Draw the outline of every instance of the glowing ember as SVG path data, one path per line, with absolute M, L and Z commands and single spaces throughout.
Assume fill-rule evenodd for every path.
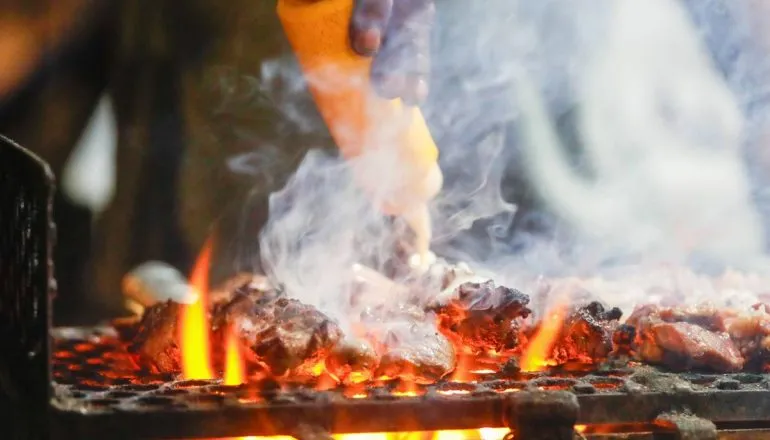
M 502 440 L 509 430 L 506 428 L 482 428 L 478 430 L 479 436 L 482 440 Z
M 448 395 L 465 395 L 470 393 L 470 391 L 466 390 L 443 390 L 438 392 L 441 394 Z
M 439 431 L 433 436 L 433 440 L 464 440 L 467 438 L 466 434 L 462 431 L 455 431 L 449 430 L 447 431 Z
M 556 339 L 559 335 L 567 312 L 566 302 L 559 302 L 559 304 L 550 312 L 544 318 L 541 322 L 540 327 L 530 342 L 521 359 L 520 366 L 522 371 L 529 372 L 544 370 L 548 365 L 549 356 Z
M 416 383 L 411 381 L 402 381 L 397 385 L 396 389 L 391 392 L 392 395 L 400 397 L 414 397 L 422 394 Z
M 243 359 L 240 350 L 236 334 L 231 328 L 227 333 L 225 362 L 224 385 L 239 385 L 246 382 Z
M 415 397 L 419 394 L 415 391 L 395 391 L 391 393 L 393 396 L 402 397 Z
M 447 430 L 432 432 L 403 432 L 381 433 L 367 433 L 355 434 L 333 435 L 334 440 L 501 440 L 510 431 L 506 428 L 482 428 L 475 430 Z M 270 440 L 277 439 L 271 436 Z
M 182 372 L 185 379 L 213 379 L 214 375 L 210 362 L 210 344 L 208 330 L 209 329 L 206 300 L 208 289 L 208 273 L 210 266 L 212 246 L 209 239 L 205 244 L 195 264 L 190 278 L 190 282 L 198 298 L 196 302 L 191 304 L 182 306 L 178 326 L 179 332 L 178 339 L 181 350 Z

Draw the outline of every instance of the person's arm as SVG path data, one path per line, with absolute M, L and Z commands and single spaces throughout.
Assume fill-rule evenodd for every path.
M 380 94 L 388 98 L 400 98 L 409 103 L 419 103 L 424 99 L 428 92 L 427 81 L 430 67 L 429 63 L 430 35 L 435 13 L 434 0 L 356 0 L 350 31 L 352 49 L 362 55 L 375 57 L 372 67 L 372 79 Z

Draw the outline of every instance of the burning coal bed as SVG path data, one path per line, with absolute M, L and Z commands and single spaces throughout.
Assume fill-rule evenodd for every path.
M 411 438 L 493 440 L 507 438 L 764 438 L 764 437 L 728 437 L 738 432 L 770 435 L 770 375 L 763 373 L 770 359 L 770 309 L 759 305 L 745 313 L 707 307 L 667 308 L 639 305 L 625 321 L 620 310 L 597 303 L 558 304 L 541 319 L 532 320 L 528 295 L 490 281 L 465 281 L 455 268 L 443 270 L 438 280 L 442 293 L 427 301 L 423 292 L 403 294 L 401 304 L 373 304 L 353 293 L 351 310 L 357 310 L 357 319 L 346 327 L 317 309 L 254 280 L 213 291 L 191 306 L 172 302 L 156 303 L 135 320 L 117 322 L 109 328 L 60 328 L 53 331 L 53 430 L 67 438 L 221 438 L 221 437 L 289 435 L 301 439 L 354 437 L 362 433 L 408 433 Z M 365 434 L 371 440 L 383 440 L 397 434 Z

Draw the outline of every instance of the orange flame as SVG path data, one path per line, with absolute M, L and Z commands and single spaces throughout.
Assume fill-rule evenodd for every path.
M 391 432 L 369 433 L 345 434 L 336 434 L 331 436 L 335 440 L 502 440 L 505 435 L 510 431 L 506 428 L 482 428 L 470 430 L 447 430 L 432 432 L 424 432 L 420 431 L 408 432 Z M 267 437 L 255 436 L 239 437 L 236 440 L 294 440 L 294 437 L 280 436 L 271 436 Z
M 210 361 L 210 351 L 209 328 L 207 309 L 208 275 L 211 260 L 212 246 L 210 238 L 205 244 L 195 264 L 190 277 L 190 284 L 198 298 L 196 302 L 182 307 L 178 326 L 179 332 L 178 338 L 181 350 L 182 372 L 185 379 L 212 379 L 214 376 Z
M 471 370 L 473 366 L 473 360 L 471 356 L 467 354 L 457 354 L 457 362 L 455 370 L 449 379 L 453 382 L 473 382 L 473 375 L 471 374 Z
M 566 302 L 559 302 L 557 306 L 545 316 L 541 322 L 540 327 L 537 331 L 527 347 L 521 359 L 520 366 L 522 371 L 528 372 L 541 371 L 547 367 L 550 353 L 561 330 L 563 322 L 566 316 L 567 310 Z
M 232 386 L 241 384 L 245 382 L 245 373 L 244 364 L 237 335 L 233 328 L 227 330 L 226 342 L 225 365 L 224 380 L 224 384 Z

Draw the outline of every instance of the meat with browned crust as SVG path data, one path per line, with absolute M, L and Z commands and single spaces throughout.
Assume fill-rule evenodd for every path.
M 727 322 L 727 331 L 731 338 L 746 361 L 744 368 L 752 370 L 765 371 L 770 370 L 770 307 L 764 304 L 756 304 L 751 312 L 736 316 Z
M 370 342 L 363 338 L 345 337 L 336 344 L 331 351 L 325 361 L 326 371 L 342 383 L 349 384 L 363 383 L 371 379 L 380 361 L 380 356 Z
M 641 333 L 642 339 L 639 349 L 640 356 L 647 362 L 664 364 L 674 370 L 687 370 L 695 368 L 708 368 L 723 372 L 738 371 L 743 367 L 743 358 L 733 342 L 726 333 L 713 332 L 696 325 L 685 322 L 661 322 L 644 329 Z
M 378 367 L 374 372 L 374 378 L 383 380 L 398 379 L 418 383 L 432 383 L 448 374 L 455 368 L 456 360 L 454 348 L 447 338 L 437 330 L 434 317 L 418 307 L 406 304 L 397 304 L 389 306 L 380 305 L 362 310 L 358 322 L 353 326 L 359 330 L 357 336 L 369 341 L 375 349 L 379 357 Z
M 334 321 L 314 307 L 302 303 L 297 300 L 282 297 L 265 300 L 263 297 L 246 294 L 237 297 L 216 314 L 212 323 L 215 332 L 233 330 L 247 349 L 248 358 L 266 364 L 274 375 L 280 376 L 291 372 L 299 375 L 312 374 L 312 369 L 323 360 L 343 337 L 342 331 Z
M 636 308 L 627 321 L 627 325 L 634 326 L 636 331 L 635 350 L 640 360 L 650 363 L 662 364 L 674 370 L 684 370 L 694 368 L 709 369 L 722 372 L 739 371 L 744 366 L 744 359 L 734 342 L 726 331 L 729 321 L 724 319 L 728 315 L 732 318 L 733 314 L 703 307 L 686 309 L 664 308 L 652 305 L 644 305 Z
M 439 328 L 459 349 L 466 350 L 476 354 L 492 352 L 504 352 L 515 349 L 519 345 L 520 327 L 521 320 L 527 317 L 532 312 L 526 307 L 529 302 L 529 297 L 517 290 L 502 286 L 496 286 L 492 280 L 482 283 L 469 282 L 460 285 L 448 298 L 440 298 L 426 308 L 437 315 Z
M 383 346 L 383 354 L 375 374 L 376 378 L 385 380 L 399 378 L 408 382 L 426 384 L 435 382 L 451 372 L 455 367 L 456 360 L 455 353 L 451 343 L 440 333 L 431 322 L 414 322 L 404 321 L 390 325 L 382 342 Z
M 553 360 L 558 364 L 563 364 L 569 362 L 577 362 L 587 364 L 595 364 L 606 360 L 613 348 L 612 340 L 613 335 L 619 324 L 619 320 L 622 315 L 622 311 L 616 307 L 607 311 L 601 303 L 594 301 L 584 306 L 578 307 L 571 312 L 564 321 L 560 334 L 556 341 L 552 350 Z
M 140 365 L 145 366 L 154 372 L 168 373 L 180 371 L 180 351 L 177 341 L 177 324 L 180 305 L 169 300 L 163 303 L 159 303 L 147 309 L 131 335 L 128 346 L 129 352 L 135 354 Z
M 638 320 L 654 315 L 663 322 L 675 323 L 676 322 L 684 322 L 696 325 L 710 331 L 723 332 L 727 330 L 727 322 L 738 315 L 731 310 L 722 308 L 716 308 L 709 305 L 698 305 L 683 307 L 662 307 L 654 305 L 643 305 L 637 307 L 627 319 L 626 324 L 634 326 L 638 326 Z

